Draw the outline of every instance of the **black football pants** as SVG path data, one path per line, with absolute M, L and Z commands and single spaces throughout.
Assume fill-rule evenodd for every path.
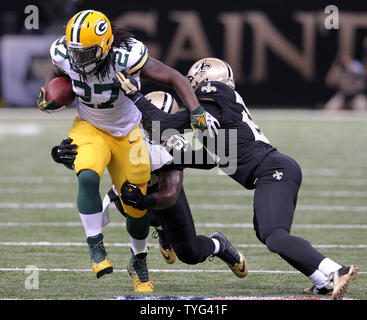
M 170 242 L 179 260 L 188 264 L 196 264 L 205 261 L 214 251 L 214 244 L 212 240 L 206 236 L 198 235 L 196 233 L 195 227 L 191 212 L 183 187 L 182 187 L 178 198 L 174 206 L 168 209 L 162 210 L 154 210 L 152 214 L 158 221 L 162 227 L 164 233 Z
M 291 227 L 296 206 L 298 191 L 301 184 L 302 176 L 301 170 L 296 161 L 291 158 L 276 151 L 273 151 L 265 158 L 255 170 L 253 174 L 255 179 L 254 205 L 254 217 L 253 222 L 256 235 L 260 241 L 266 245 L 269 250 L 278 254 L 291 265 L 306 276 L 310 276 L 318 267 L 320 263 L 325 257 L 315 249 L 311 245 L 308 241 L 298 237 L 290 235 Z

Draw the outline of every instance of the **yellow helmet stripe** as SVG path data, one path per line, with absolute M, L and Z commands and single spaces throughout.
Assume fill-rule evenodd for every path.
M 81 27 L 85 19 L 89 14 L 92 10 L 87 10 L 83 11 L 78 15 L 74 21 L 73 25 L 71 29 L 71 41 L 74 42 L 80 42 L 80 33 Z

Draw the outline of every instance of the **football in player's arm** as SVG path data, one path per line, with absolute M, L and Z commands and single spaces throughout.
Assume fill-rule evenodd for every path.
M 210 133 L 216 133 L 219 126 L 218 121 L 207 112 L 200 104 L 189 82 L 182 74 L 173 68 L 166 65 L 160 61 L 150 56 L 148 50 L 144 44 L 134 39 L 140 48 L 140 53 L 144 53 L 143 57 L 138 55 L 138 59 L 132 60 L 135 62 L 130 69 L 120 68 L 121 72 L 125 72 L 134 78 L 138 77 L 174 88 L 181 99 L 185 108 L 190 112 L 190 125 L 193 130 L 197 129 L 204 130 L 209 129 Z M 66 48 L 67 41 L 65 36 L 57 39 L 51 48 L 51 54 L 54 58 L 52 61 L 54 65 L 47 76 L 42 87 L 37 103 L 40 110 L 48 112 L 54 111 L 57 107 L 51 102 L 46 101 L 46 94 L 45 89 L 50 81 L 56 77 L 63 76 L 70 76 L 58 64 L 57 60 L 65 60 L 68 56 L 68 52 Z M 115 49 L 115 57 L 119 66 L 128 66 L 128 62 L 131 55 L 131 50 L 119 50 Z M 79 95 L 84 98 L 83 101 L 87 102 L 89 89 L 81 85 L 85 95 Z M 75 85 L 75 79 L 73 85 L 77 95 L 79 90 L 77 90 L 78 85 Z M 119 80 L 119 72 L 116 68 L 117 76 L 115 79 Z M 120 87 L 120 81 L 115 81 L 116 85 Z M 121 56 L 124 56 L 124 61 L 122 62 Z M 140 80 L 137 87 L 140 89 Z
M 159 247 L 164 261 L 169 264 L 174 263 L 177 256 L 182 263 L 195 264 L 203 262 L 210 256 L 217 256 L 227 264 L 236 276 L 241 278 L 245 277 L 248 271 L 246 259 L 242 252 L 238 251 L 228 239 L 221 232 L 215 232 L 209 237 L 202 235 L 197 235 L 191 211 L 183 187 L 183 166 L 170 161 L 174 158 L 170 156 L 169 162 L 159 165 L 152 172 L 146 196 L 137 187 L 126 180 L 121 189 L 121 198 L 123 202 L 141 210 L 149 208 L 150 220 L 150 225 L 155 228 L 159 239 Z M 63 140 L 61 144 L 52 149 L 52 157 L 56 162 L 65 164 L 69 168 L 76 156 L 69 151 L 75 146 L 69 138 Z M 192 152 L 195 160 L 195 150 L 190 149 L 184 135 L 173 135 L 164 144 L 167 150 L 160 146 L 148 144 L 149 151 L 156 147 L 163 149 L 166 153 L 175 151 Z M 104 210 L 107 216 L 110 203 L 113 202 L 120 213 L 125 217 L 128 217 L 121 204 L 119 195 L 114 185 L 104 198 Z M 165 111 L 175 113 L 175 108 L 171 108 L 166 102 L 174 99 L 168 93 L 160 92 L 151 92 L 147 97 L 156 97 L 155 105 Z M 214 168 L 213 164 L 209 166 L 205 164 L 205 169 Z M 165 100 L 161 95 L 170 97 Z

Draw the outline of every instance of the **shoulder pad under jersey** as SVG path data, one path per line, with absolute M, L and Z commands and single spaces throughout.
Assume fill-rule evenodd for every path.
M 123 47 L 113 49 L 116 55 L 116 66 L 118 71 L 123 69 L 127 71 L 131 75 L 138 73 L 143 67 L 148 60 L 149 56 L 149 52 L 146 46 L 141 42 L 133 38 L 131 38 L 129 45 L 125 48 L 121 48 Z
M 61 69 L 65 72 L 68 73 L 71 69 L 69 60 L 67 50 L 65 43 L 66 38 L 67 37 L 63 36 L 54 41 L 50 48 L 50 53 L 52 61 L 52 63 L 59 67 Z

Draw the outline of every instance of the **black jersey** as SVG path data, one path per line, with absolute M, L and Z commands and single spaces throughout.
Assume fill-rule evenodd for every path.
M 212 138 L 198 134 L 199 138 L 210 153 L 216 155 L 219 159 L 218 164 L 221 169 L 235 180 L 248 189 L 254 189 L 252 173 L 257 166 L 266 156 L 270 152 L 275 150 L 260 129 L 254 122 L 240 95 L 228 86 L 221 82 L 215 81 L 209 81 L 200 85 L 195 92 L 202 106 L 213 116 L 219 121 L 220 125 L 219 135 Z M 168 114 L 158 109 L 147 100 L 142 97 L 136 104 L 142 113 L 144 121 L 160 121 L 160 132 L 163 133 L 166 129 L 174 128 L 182 132 L 186 129 L 190 128 L 190 113 L 186 110 L 180 111 L 174 114 Z M 200 168 L 204 165 L 201 163 L 197 165 L 191 163 L 186 166 Z M 212 163 L 214 157 L 204 157 Z
M 225 155 L 231 161 L 230 165 L 236 165 L 236 169 L 234 173 L 229 174 L 232 178 L 248 189 L 254 188 L 251 173 L 270 151 L 276 150 L 271 146 L 269 141 L 260 129 L 255 123 L 241 96 L 234 90 L 224 83 L 217 81 L 209 81 L 200 85 L 195 92 L 202 106 L 212 115 L 216 117 L 225 133 L 225 144 L 221 143 L 217 140 L 216 154 L 221 155 Z M 236 145 L 236 161 L 232 160 L 233 154 L 231 148 Z M 218 166 L 220 167 L 227 168 L 225 163 Z M 234 136 L 229 133 L 234 132 Z

